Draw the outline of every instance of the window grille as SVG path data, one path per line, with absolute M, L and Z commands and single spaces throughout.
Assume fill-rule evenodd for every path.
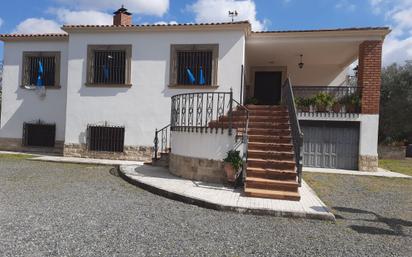
M 51 87 L 54 86 L 59 86 L 59 75 L 60 53 L 58 52 L 23 52 L 23 73 L 22 86 L 37 86 L 39 82 L 41 86 Z
M 212 65 L 213 51 L 177 51 L 177 83 L 181 85 L 189 85 L 193 84 L 198 85 L 211 85 L 212 75 Z M 194 82 L 190 79 L 188 70 L 191 72 L 195 80 Z
M 56 125 L 54 124 L 31 123 L 30 123 L 24 123 L 23 126 L 23 145 L 28 146 L 50 147 L 54 147 L 55 145 L 55 139 Z
M 94 151 L 118 152 L 124 152 L 124 142 L 125 128 L 123 127 L 112 126 L 108 126 L 88 125 L 89 146 L 89 150 Z

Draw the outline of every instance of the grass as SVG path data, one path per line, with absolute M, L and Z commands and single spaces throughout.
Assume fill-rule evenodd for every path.
M 28 159 L 33 157 L 33 155 L 25 154 L 0 154 L 0 159 Z
M 379 167 L 395 172 L 401 173 L 403 174 L 412 176 L 412 158 L 406 158 L 408 159 L 400 160 L 395 160 L 385 159 L 379 160 Z

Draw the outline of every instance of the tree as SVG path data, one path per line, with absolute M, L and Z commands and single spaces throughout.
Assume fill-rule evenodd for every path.
M 409 140 L 412 144 L 412 61 L 408 61 L 403 65 L 394 64 L 390 66 L 386 67 L 382 70 L 382 82 L 380 104 L 380 116 L 379 141 L 385 143 Z

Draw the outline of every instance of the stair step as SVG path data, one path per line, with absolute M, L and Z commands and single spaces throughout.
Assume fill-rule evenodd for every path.
M 250 135 L 249 138 L 249 142 L 254 142 L 273 143 L 290 143 L 292 139 L 291 136 L 287 136 L 267 135 Z
M 269 159 L 273 159 L 292 160 L 293 162 L 294 155 L 293 151 L 272 151 L 254 150 L 248 150 L 248 157 L 251 158 Z
M 249 123 L 256 122 L 267 122 L 284 123 L 288 123 L 289 119 L 288 117 L 284 117 L 268 116 L 250 116 L 249 119 Z M 244 122 L 246 121 L 246 117 L 240 116 L 233 116 L 232 119 L 233 122 Z M 224 116 L 219 119 L 220 122 L 227 122 L 229 121 L 229 117 L 228 116 Z
M 285 106 L 277 105 L 246 105 L 246 109 L 247 108 L 250 110 L 274 110 L 283 111 L 287 111 L 287 108 Z
M 298 192 L 298 186 L 299 186 L 296 180 L 280 180 L 270 179 L 255 177 L 247 177 L 245 181 L 246 185 L 245 186 L 249 188 L 269 189 L 270 190 L 282 190 L 292 192 Z
M 273 151 L 293 151 L 293 146 L 291 143 L 281 144 L 268 143 L 256 142 L 249 142 L 248 145 L 248 149 L 250 150 L 254 150 Z
M 248 130 L 248 134 L 251 135 L 266 135 L 283 136 L 291 136 L 291 130 L 289 129 L 274 129 L 256 128 L 252 128 Z M 242 129 L 243 131 L 243 128 Z
M 253 128 L 274 129 L 289 129 L 290 127 L 289 123 L 287 122 L 277 123 L 276 121 L 275 123 L 271 122 L 250 122 L 249 124 L 249 128 Z M 208 124 L 209 128 L 228 128 L 229 126 L 229 122 L 227 121 L 222 122 L 220 121 L 212 121 Z M 246 124 L 246 121 L 233 121 L 232 124 L 232 128 L 244 128 Z
M 295 168 L 295 163 L 294 161 L 280 160 L 264 159 L 256 158 L 248 158 L 248 167 L 256 168 L 275 169 L 279 169 L 294 170 Z
M 254 188 L 245 188 L 245 192 L 246 196 L 253 197 L 267 198 L 274 199 L 287 200 L 298 201 L 300 200 L 300 196 L 298 192 L 293 192 L 277 190 L 258 189 Z
M 247 177 L 256 177 L 269 179 L 288 180 L 295 180 L 297 176 L 297 173 L 293 170 L 272 169 L 259 168 L 253 167 L 247 167 Z

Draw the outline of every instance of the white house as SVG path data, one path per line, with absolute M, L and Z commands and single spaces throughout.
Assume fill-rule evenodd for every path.
M 156 152 L 170 150 L 170 171 L 181 176 L 220 182 L 225 176 L 222 170 L 222 160 L 228 151 L 243 143 L 243 150 L 248 156 L 246 187 L 258 189 L 260 181 L 252 178 L 265 178 L 275 188 L 285 189 L 282 180 L 294 180 L 299 173 L 299 156 L 303 155 L 303 164 L 308 166 L 367 170 L 377 170 L 377 146 L 382 42 L 390 30 L 386 28 L 359 28 L 319 30 L 253 32 L 248 21 L 223 23 L 160 25 L 131 25 L 131 13 L 122 8 L 115 12 L 113 25 L 66 25 L 62 27 L 66 34 L 10 34 L 0 35 L 4 45 L 3 97 L 1 111 L 0 150 L 53 151 L 69 156 L 142 160 L 150 160 Z M 357 85 L 349 82 L 347 74 L 349 66 L 359 58 Z M 273 170 L 294 171 L 290 176 L 268 176 Z M 303 147 L 300 149 L 299 129 L 303 130 Z M 154 147 L 155 130 L 167 126 L 157 134 L 157 143 Z M 239 141 L 240 136 L 247 140 Z

